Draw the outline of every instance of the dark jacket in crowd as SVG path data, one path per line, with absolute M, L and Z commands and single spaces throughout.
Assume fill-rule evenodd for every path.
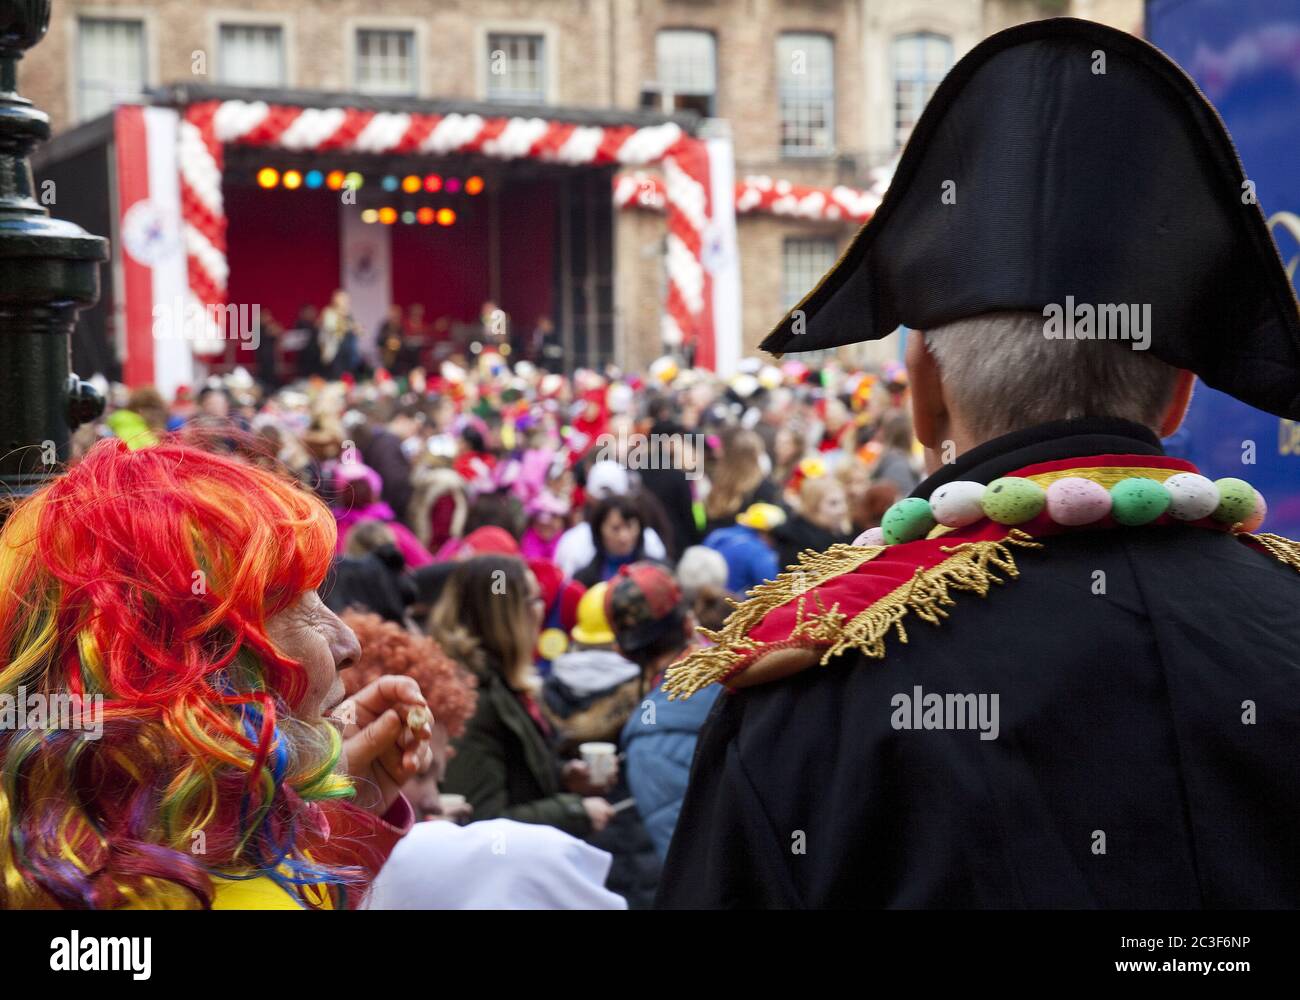
M 456 754 L 451 757 L 441 789 L 446 792 L 464 795 L 474 808 L 473 819 L 503 818 L 554 826 L 578 837 L 590 834 L 590 822 L 579 795 L 563 791 L 559 760 L 545 735 L 496 670 L 481 672 L 477 708 L 462 737 L 455 742 Z
M 612 579 L 621 567 L 636 562 L 646 560 L 644 549 L 644 528 L 632 553 L 625 557 L 617 558 L 607 555 L 598 542 L 596 553 L 587 565 L 574 574 L 574 580 L 587 588 Z
M 410 463 L 402 449 L 402 443 L 397 436 L 385 428 L 377 428 L 369 438 L 362 441 L 360 446 L 364 462 L 378 473 L 382 480 L 382 500 L 390 506 L 399 521 L 406 523 L 412 494 L 411 471 Z
M 781 570 L 797 562 L 799 553 L 807 549 L 818 551 L 824 551 L 834 544 L 853 541 L 852 535 L 838 535 L 815 524 L 800 514 L 793 514 L 782 524 L 773 529 L 770 534 L 776 548 L 778 565 Z
M 980 595 L 955 591 L 938 626 L 907 616 L 907 643 L 888 635 L 882 660 L 855 651 L 781 679 L 724 694 L 702 734 L 687 795 L 662 878 L 659 904 L 668 907 L 822 907 L 1127 909 L 1286 908 L 1300 907 L 1300 667 L 1300 577 L 1295 568 L 1225 532 L 1177 523 L 1083 529 L 1043 537 L 1041 549 L 1015 548 L 1018 575 Z M 952 480 L 986 482 L 1042 462 L 1162 454 L 1150 431 L 1125 421 L 1085 419 L 1026 429 L 978 446 L 917 487 L 919 497 Z M 900 694 L 913 698 L 923 694 L 998 696 L 997 738 L 966 728 L 904 729 L 898 720 Z
M 695 523 L 691 483 L 684 470 L 676 468 L 642 469 L 639 474 L 643 491 L 658 500 L 664 514 L 665 524 L 673 536 L 664 540 L 671 556 L 676 560 L 686 548 L 699 543 L 700 535 Z
M 320 589 L 321 600 L 334 612 L 340 613 L 350 607 L 373 612 L 390 621 L 403 622 L 407 607 L 418 597 L 415 583 L 405 570 L 405 560 L 393 545 L 384 545 L 362 557 L 336 557 L 330 573 Z

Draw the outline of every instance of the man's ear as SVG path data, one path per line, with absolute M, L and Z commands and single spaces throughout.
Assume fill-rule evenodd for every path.
M 1165 438 L 1176 432 L 1181 425 L 1188 410 L 1195 381 L 1194 373 L 1187 370 L 1180 370 L 1169 402 L 1161 416 L 1158 432 L 1160 437 Z
M 915 435 L 922 445 L 933 450 L 938 450 L 949 423 L 939 365 L 927 344 L 922 331 L 910 329 L 906 346 L 905 361 L 908 373 Z

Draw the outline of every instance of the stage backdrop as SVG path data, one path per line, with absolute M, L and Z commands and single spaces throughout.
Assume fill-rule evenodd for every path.
M 393 249 L 392 226 L 362 223 L 360 207 L 340 202 L 338 209 L 338 225 L 340 236 L 341 287 L 349 293 L 353 316 L 359 326 L 362 350 L 373 363 L 374 359 L 373 347 L 375 336 L 393 298 L 391 281 Z

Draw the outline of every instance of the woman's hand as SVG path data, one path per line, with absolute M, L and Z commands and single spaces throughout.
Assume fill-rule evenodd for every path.
M 584 761 L 575 759 L 565 762 L 562 768 L 562 782 L 566 791 L 587 796 L 601 795 L 609 791 L 615 784 L 618 776 L 618 763 L 615 757 L 611 771 L 604 782 L 594 783 L 591 778 L 589 765 Z
M 345 720 L 342 767 L 356 785 L 355 805 L 381 816 L 388 811 L 408 780 L 426 770 L 433 762 L 432 737 L 432 715 L 416 681 L 407 676 L 383 675 L 338 706 L 334 714 Z M 419 726 L 412 729 L 407 723 L 414 710 Z
M 582 799 L 582 805 L 590 820 L 593 833 L 600 833 L 606 828 L 615 814 L 612 805 L 606 799 L 598 797 L 590 797 Z
M 463 802 L 448 808 L 443 809 L 439 814 L 427 817 L 434 820 L 449 821 L 458 825 L 465 825 L 472 820 L 473 810 L 472 804 L 468 802 Z

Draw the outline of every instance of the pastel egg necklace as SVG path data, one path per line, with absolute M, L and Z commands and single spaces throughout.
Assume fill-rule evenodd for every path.
M 985 519 L 1007 526 L 1021 525 L 1045 513 L 1054 524 L 1074 528 L 1096 523 L 1108 516 L 1123 526 L 1147 525 L 1166 514 L 1177 521 L 1193 522 L 1208 518 L 1236 531 L 1254 532 L 1262 523 L 1268 510 L 1263 496 L 1244 480 L 1228 477 L 1213 481 L 1196 473 L 1185 472 L 1172 475 L 1162 483 L 1152 478 L 1134 477 L 1122 479 L 1109 488 L 1082 476 L 1060 477 L 1045 488 L 1028 478 L 1008 476 L 990 482 L 954 481 L 939 486 L 928 499 L 913 496 L 898 501 L 885 512 L 880 527 L 867 530 L 856 542 L 861 545 L 894 545 L 925 538 L 939 525 L 959 529 Z

